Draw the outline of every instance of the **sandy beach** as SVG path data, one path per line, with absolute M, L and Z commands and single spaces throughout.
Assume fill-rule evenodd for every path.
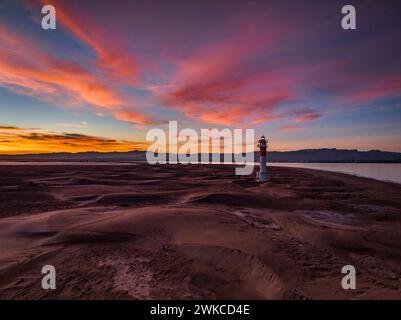
M 0 166 L 0 299 L 385 299 L 401 299 L 401 185 L 361 178 L 343 174 L 306 169 L 270 167 L 271 183 L 257 184 L 253 176 L 236 178 L 232 166 L 182 165 L 152 166 L 145 164 L 111 166 L 94 165 L 78 166 Z M 57 273 L 57 289 L 46 291 L 41 288 L 41 267 L 47 264 L 55 266 Z M 357 269 L 357 290 L 343 290 L 341 286 L 341 267 L 352 264 Z

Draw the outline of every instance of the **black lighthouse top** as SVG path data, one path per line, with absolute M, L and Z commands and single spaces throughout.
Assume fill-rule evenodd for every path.
M 258 141 L 258 147 L 267 147 L 267 141 L 264 135 L 262 135 L 260 139 Z

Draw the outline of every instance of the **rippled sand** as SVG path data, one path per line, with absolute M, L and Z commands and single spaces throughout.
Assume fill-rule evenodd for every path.
M 401 185 L 382 182 L 335 173 L 303 169 L 270 167 L 271 180 L 270 184 L 257 184 L 252 176 L 236 178 L 232 166 L 153 166 L 138 164 L 130 166 L 0 166 L 0 299 L 7 299 L 96 299 L 362 299 L 401 298 Z M 41 267 L 46 264 L 55 265 L 57 272 L 57 289 L 52 291 L 41 290 Z M 357 268 L 357 289 L 345 291 L 341 287 L 341 267 L 350 264 Z

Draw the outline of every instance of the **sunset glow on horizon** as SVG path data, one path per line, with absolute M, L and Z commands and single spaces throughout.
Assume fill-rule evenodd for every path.
M 316 148 L 375 149 L 401 152 L 401 19 L 401 6 L 395 1 L 374 2 L 352 1 L 357 10 L 357 30 L 341 29 L 341 6 L 338 1 L 263 1 L 117 1 L 80 1 L 4 0 L 0 6 L 0 154 L 14 154 L 97 151 L 101 152 L 146 150 L 145 132 L 154 127 L 167 128 L 168 120 L 177 120 L 181 128 L 254 128 L 257 136 L 264 134 L 270 139 L 269 150 L 279 151 Z M 53 4 L 57 11 L 57 30 L 41 29 L 41 7 L 45 4 Z

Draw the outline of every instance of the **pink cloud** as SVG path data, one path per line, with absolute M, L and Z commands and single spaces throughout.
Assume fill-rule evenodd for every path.
M 134 108 L 132 99 L 121 94 L 119 90 L 80 65 L 73 62 L 56 58 L 43 51 L 40 46 L 31 39 L 11 31 L 5 25 L 0 25 L 0 36 L 2 43 L 0 50 L 0 85 L 18 94 L 33 96 L 43 100 L 55 103 L 61 103 L 74 106 L 92 106 L 98 109 L 109 109 L 117 119 L 142 124 L 151 124 L 150 117 L 143 112 L 139 114 Z M 132 116 L 128 116 L 131 111 Z M 132 114 L 137 114 L 136 118 Z
M 101 27 L 102 23 L 96 22 L 92 17 L 81 10 L 72 10 L 65 1 L 55 0 L 38 0 L 42 4 L 53 4 L 57 9 L 57 19 L 63 27 L 67 28 L 79 40 L 90 47 L 96 54 L 98 58 L 98 65 L 105 72 L 107 76 L 131 84 L 137 83 L 138 79 L 139 66 L 135 63 L 135 59 L 112 39 L 115 39 Z
M 0 50 L 0 82 L 2 85 L 17 91 L 23 88 L 28 89 L 28 94 L 41 96 L 48 95 L 69 95 L 74 100 L 80 100 L 94 105 L 100 107 L 107 107 L 112 108 L 121 104 L 122 101 L 117 92 L 102 82 L 94 75 L 80 66 L 74 63 L 52 57 L 43 52 L 33 41 L 15 33 L 7 29 L 4 25 L 0 25 L 0 35 L 4 44 Z
M 371 79 L 371 82 L 366 84 L 362 89 L 354 91 L 346 96 L 346 99 L 352 102 L 357 103 L 361 103 L 370 102 L 381 98 L 392 97 L 401 97 L 401 75 L 387 75 L 389 76 L 384 76 L 377 79 Z
M 7 37 L 0 51 L 0 84 L 20 94 L 36 96 L 42 99 L 56 99 L 77 104 L 89 104 L 100 110 L 107 109 L 119 120 L 145 125 L 155 122 L 148 108 L 166 108 L 179 112 L 181 117 L 208 123 L 228 125 L 257 125 L 276 120 L 287 121 L 288 125 L 283 130 L 298 130 L 295 125 L 317 120 L 325 114 L 324 106 L 343 108 L 350 105 L 360 105 L 377 99 L 401 95 L 401 79 L 392 68 L 371 68 L 366 62 L 376 48 L 366 51 L 371 42 L 350 44 L 340 52 L 359 52 L 358 59 L 345 55 L 339 55 L 338 47 L 322 40 L 326 37 L 319 28 L 311 30 L 305 22 L 303 13 L 299 14 L 283 10 L 284 16 L 276 18 L 267 11 L 263 17 L 256 11 L 248 15 L 241 12 L 237 15 L 223 14 L 213 26 L 219 26 L 219 30 L 194 27 L 188 19 L 182 19 L 183 25 L 167 26 L 166 22 L 176 13 L 174 6 L 165 4 L 167 15 L 160 20 L 149 22 L 145 18 L 136 24 L 141 15 L 132 11 L 138 6 L 129 2 L 122 4 L 121 20 L 115 20 L 120 13 L 114 15 L 106 24 L 82 4 L 82 10 L 75 10 L 81 2 L 55 0 L 51 1 L 35 0 L 45 4 L 52 3 L 56 5 L 60 27 L 94 53 L 96 57 L 86 65 L 69 62 L 41 51 L 39 44 L 14 34 Z M 142 30 L 147 41 L 127 43 L 139 34 Z M 99 9 L 96 13 L 112 7 L 99 0 Z M 152 15 L 155 9 L 144 6 L 142 12 Z M 147 92 L 135 97 L 136 91 L 131 88 Z M 148 48 L 168 48 L 156 52 Z M 296 26 L 305 26 L 305 30 L 295 30 Z M 137 14 L 135 21 L 130 20 L 131 14 Z M 304 105 L 311 105 L 310 109 L 299 109 Z M 207 23 L 209 17 L 203 17 L 200 21 Z M 200 37 L 193 40 L 194 30 Z M 135 55 L 126 49 L 130 46 Z M 188 26 L 188 30 L 176 27 Z M 145 56 L 139 59 L 137 52 Z M 133 31 L 130 26 L 140 27 Z
M 277 117 L 276 111 L 281 104 L 286 102 L 291 98 L 291 93 L 283 79 L 275 79 L 276 74 L 272 72 L 257 72 L 246 69 L 249 61 L 270 45 L 275 38 L 263 33 L 263 29 L 256 31 L 252 27 L 250 32 L 247 28 L 233 39 L 203 46 L 189 57 L 174 62 L 178 70 L 172 77 L 173 86 L 158 91 L 167 107 L 180 111 L 189 118 L 215 124 L 234 125 L 249 123 L 261 123 Z
M 298 123 L 302 123 L 310 121 L 312 121 L 321 117 L 322 115 L 321 113 L 311 110 L 304 110 L 296 113 L 297 115 L 293 121 L 293 122 Z

